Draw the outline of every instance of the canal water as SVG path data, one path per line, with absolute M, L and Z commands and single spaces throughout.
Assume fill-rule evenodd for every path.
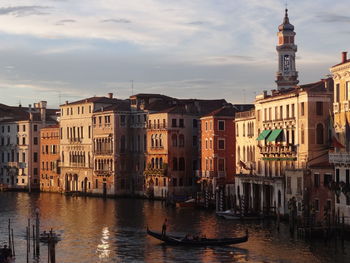
M 0 193 L 0 246 L 7 240 L 7 222 L 10 217 L 13 222 L 16 252 L 16 262 L 22 263 L 26 262 L 26 252 L 25 229 L 28 217 L 33 220 L 35 216 L 35 207 L 40 209 L 41 230 L 48 230 L 52 228 L 62 235 L 62 240 L 56 246 L 56 263 L 139 262 L 165 263 L 176 262 L 211 262 L 284 262 L 350 262 L 350 244 L 346 241 L 344 250 L 340 248 L 339 241 L 337 246 L 333 242 L 326 245 L 322 241 L 310 243 L 290 237 L 287 225 L 281 225 L 280 233 L 276 231 L 275 223 L 243 223 L 217 218 L 212 211 L 197 210 L 189 208 L 181 208 L 165 207 L 163 202 L 134 199 L 106 199 L 87 197 L 71 197 L 58 194 L 42 193 L 38 194 L 16 193 Z M 233 246 L 197 248 L 164 246 L 158 241 L 146 235 L 146 226 L 159 231 L 165 218 L 168 218 L 168 231 L 176 233 L 202 233 L 209 237 L 228 237 L 244 234 L 245 228 L 249 230 L 250 237 L 248 242 Z M 47 262 L 47 247 L 42 243 L 40 263 Z

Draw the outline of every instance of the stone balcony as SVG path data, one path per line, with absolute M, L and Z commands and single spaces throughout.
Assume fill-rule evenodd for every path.
M 331 152 L 329 154 L 329 162 L 335 164 L 350 164 L 350 153 L 346 152 L 339 153 Z

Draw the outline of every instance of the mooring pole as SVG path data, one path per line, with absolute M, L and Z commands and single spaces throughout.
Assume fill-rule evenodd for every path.
M 11 223 L 10 219 L 8 219 L 8 245 L 10 249 L 11 247 L 11 235 L 10 231 Z
M 36 216 L 36 256 L 38 257 L 40 254 L 40 245 L 39 241 L 40 235 L 40 227 L 39 212 L 39 208 L 36 208 L 35 212 Z
M 12 241 L 12 254 L 15 258 L 15 251 L 14 240 L 13 229 L 11 229 Z
M 31 233 L 30 228 L 30 218 L 28 218 L 28 249 L 30 253 L 30 231 Z
M 36 242 L 35 231 L 35 226 L 33 223 L 32 228 L 32 232 L 33 246 L 33 258 L 35 258 L 36 251 L 35 246 Z
M 29 232 L 28 234 L 29 230 L 27 226 L 26 229 L 26 241 L 27 245 L 26 254 L 27 263 L 29 263 L 29 243 L 28 245 L 29 241 L 28 243 L 29 239 Z

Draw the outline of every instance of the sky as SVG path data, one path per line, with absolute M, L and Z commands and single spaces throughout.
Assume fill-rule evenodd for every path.
M 286 0 L 99 0 L 0 0 L 0 103 L 25 106 L 44 99 L 52 108 L 66 102 L 93 96 L 105 96 L 111 91 L 115 97 L 123 99 L 138 93 L 158 93 L 181 98 L 218 99 L 223 98 L 232 103 L 252 103 L 255 96 L 265 90 L 276 89 L 275 74 L 277 70 L 277 56 L 276 49 L 278 25 L 282 23 Z M 299 73 L 300 85 L 317 81 L 329 74 L 329 68 L 341 61 L 341 51 L 348 51 L 350 40 L 350 15 L 343 11 L 349 9 L 348 0 L 288 0 L 290 22 L 295 26 L 296 40 L 298 47 L 296 66 Z

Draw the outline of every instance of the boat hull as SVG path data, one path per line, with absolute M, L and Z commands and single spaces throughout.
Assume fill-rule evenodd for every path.
M 208 238 L 190 239 L 183 237 L 171 235 L 162 236 L 162 234 L 158 232 L 150 231 L 152 230 L 147 229 L 147 234 L 157 239 L 162 241 L 166 244 L 171 245 L 176 245 L 197 246 L 216 246 L 229 245 L 243 243 L 248 241 L 248 234 L 247 232 L 245 236 L 232 238 L 210 239 Z

